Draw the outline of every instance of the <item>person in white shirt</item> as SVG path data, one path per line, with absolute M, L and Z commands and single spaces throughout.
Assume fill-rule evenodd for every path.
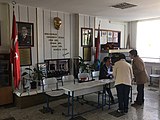
M 115 85 L 117 92 L 118 101 L 119 107 L 117 111 L 117 112 L 122 113 L 127 113 L 128 111 L 129 95 L 131 84 L 133 76 L 133 72 L 132 68 L 130 64 L 126 62 L 125 57 L 125 55 L 123 54 L 119 54 L 119 58 L 117 62 L 115 62 L 113 69 L 113 76 L 115 80 Z

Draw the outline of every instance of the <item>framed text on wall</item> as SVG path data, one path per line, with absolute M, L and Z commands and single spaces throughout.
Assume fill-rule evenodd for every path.
M 93 36 L 93 29 L 91 28 L 81 28 L 81 46 L 92 46 Z
M 91 61 L 91 47 L 83 47 L 83 57 L 84 61 Z
M 31 52 L 31 48 L 19 48 L 20 58 L 20 64 L 21 66 L 25 66 L 32 65 L 32 59 Z

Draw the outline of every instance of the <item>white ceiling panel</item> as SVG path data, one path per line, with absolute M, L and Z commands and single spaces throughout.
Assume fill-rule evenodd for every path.
M 59 11 L 71 13 L 76 13 L 89 15 L 94 16 L 100 16 L 105 17 L 109 19 L 123 21 L 131 21 L 144 19 L 155 18 L 160 17 L 160 0 L 15 0 L 17 4 L 20 4 L 29 6 L 38 7 L 55 11 Z M 136 5 L 138 6 L 126 9 L 121 9 L 110 7 L 113 5 L 118 4 L 123 2 L 125 2 Z M 10 3 L 14 0 L 0 0 L 0 2 L 5 2 Z

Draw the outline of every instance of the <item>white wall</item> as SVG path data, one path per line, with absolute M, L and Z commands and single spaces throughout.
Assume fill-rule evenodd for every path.
M 133 22 L 129 22 L 128 25 L 128 33 L 130 36 L 130 45 L 132 49 L 136 49 L 136 45 L 137 33 L 137 21 L 131 21 Z
M 16 4 L 15 8 L 15 12 L 16 20 L 20 22 L 27 22 L 34 23 L 34 47 L 31 47 L 32 51 L 32 64 L 36 64 L 38 62 L 43 62 L 45 58 L 46 59 L 65 58 L 70 58 L 71 56 L 75 57 L 76 56 L 83 56 L 83 48 L 81 45 L 81 27 L 89 28 L 93 28 L 93 32 L 94 28 L 98 28 L 99 21 L 101 21 L 101 29 L 103 29 L 121 31 L 121 47 L 125 47 L 126 35 L 127 28 L 128 28 L 126 23 L 122 22 L 109 21 L 108 19 L 100 18 L 96 18 L 93 16 L 78 14 L 76 15 L 68 13 L 58 12 L 53 11 L 49 10 L 44 10 L 44 9 L 26 6 Z M 59 38 L 58 41 L 63 44 L 62 45 L 62 49 L 64 50 L 58 51 L 53 50 L 53 47 L 51 47 L 51 43 L 47 37 L 46 33 L 54 33 L 61 37 L 63 38 Z M 58 31 L 54 28 L 53 23 L 53 18 L 57 16 L 62 19 L 62 25 L 61 27 Z M 9 14 L 10 19 L 10 27 L 12 24 L 12 15 L 13 7 L 11 4 L 9 8 L 10 12 L 10 16 Z M 94 45 L 94 32 L 93 33 L 93 47 Z M 5 7 L 6 13 L 8 13 L 7 10 L 7 5 Z M 70 53 L 65 56 L 62 55 L 66 53 Z M 54 38 L 53 41 L 58 38 Z M 4 18 L 8 19 L 9 21 L 9 18 Z M 11 34 L 11 30 L 10 28 L 10 32 Z M 5 37 L 8 35 L 4 35 Z M 9 39 L 10 35 L 8 38 Z M 75 37 L 78 36 L 77 38 Z
M 82 27 L 87 28 L 93 28 L 93 43 L 91 56 L 92 56 L 91 60 L 94 61 L 95 47 L 94 49 L 95 43 L 95 37 L 94 33 L 95 29 L 98 29 L 99 21 L 101 26 L 100 29 L 109 30 L 113 30 L 122 32 L 121 33 L 121 40 L 120 47 L 122 48 L 126 48 L 127 37 L 128 33 L 128 23 L 124 22 L 122 22 L 112 21 L 104 18 L 100 18 L 92 16 L 79 14 L 76 14 L 76 32 L 78 36 L 76 36 L 76 39 L 80 40 L 78 41 L 76 46 L 78 46 L 74 49 L 78 52 L 76 52 L 76 56 L 82 56 L 83 58 L 83 47 L 81 45 L 81 29 Z M 106 54 L 105 52 L 104 54 Z M 78 48 L 80 49 L 77 49 Z
M 70 50 L 71 44 L 70 46 L 71 40 L 71 28 L 70 24 L 71 18 L 69 13 L 56 12 L 47 10 L 42 10 L 43 14 L 43 23 L 39 23 L 39 27 L 41 25 L 43 25 L 43 29 L 44 47 L 44 59 L 57 59 L 66 58 L 70 58 L 71 54 Z M 55 29 L 53 23 L 53 21 L 54 17 L 58 17 L 62 20 L 62 24 L 60 29 L 58 30 Z M 47 33 L 56 34 L 54 35 L 46 35 L 46 33 Z M 56 37 L 54 38 L 46 38 L 50 36 L 51 37 Z M 70 53 L 68 54 L 64 56 L 65 53 Z M 40 32 L 39 34 L 41 34 Z
M 77 34 L 76 39 L 77 40 L 79 41 L 75 44 L 77 44 L 76 47 L 77 45 L 76 50 L 77 51 L 75 56 L 77 56 L 75 57 L 79 56 L 83 57 L 83 46 L 81 46 L 81 28 L 92 28 L 93 30 L 94 31 L 95 24 L 94 25 L 95 21 L 94 19 L 96 18 L 93 16 L 86 15 L 80 14 L 76 14 L 76 34 L 77 32 L 76 36 Z M 94 58 L 93 54 L 92 53 L 91 58 L 92 56 L 92 62 Z M 93 33 L 93 41 L 92 41 L 94 44 L 94 32 Z
M 32 53 L 32 65 L 34 65 L 38 62 L 44 62 L 45 59 L 57 59 L 75 57 L 79 56 L 83 56 L 83 48 L 81 45 L 81 27 L 88 28 L 93 28 L 93 36 L 92 57 L 92 62 L 94 59 L 94 36 L 94 30 L 98 28 L 99 21 L 101 21 L 101 29 L 120 31 L 121 31 L 121 46 L 123 49 L 126 45 L 126 41 L 128 33 L 128 28 L 127 23 L 123 22 L 112 21 L 104 18 L 97 18 L 93 16 L 78 14 L 73 14 L 67 13 L 48 10 L 45 9 L 26 6 L 16 4 L 15 8 L 15 12 L 16 20 L 20 22 L 29 22 L 34 24 L 34 45 L 35 46 L 31 47 Z M 0 4 L 0 9 L 6 10 L 4 12 L 0 12 L 0 16 L 3 13 L 2 17 L 0 19 L 5 19 L 1 22 L 5 21 L 5 26 L 9 25 L 7 26 L 9 27 L 5 29 L 9 31 L 10 30 L 10 34 L 5 34 L 9 32 L 5 32 L 3 35 L 4 38 L 8 40 L 8 42 L 7 43 L 2 41 L 3 45 L 4 46 L 9 45 L 6 47 L 2 47 L 8 50 L 9 52 L 10 44 L 9 38 L 11 37 L 11 29 L 8 28 L 10 28 L 12 24 L 12 17 L 13 7 L 11 3 L 8 8 L 8 5 L 6 4 L 7 5 Z M 62 45 L 61 50 L 53 50 L 53 49 L 51 41 L 54 42 L 57 38 L 51 38 L 52 40 L 50 41 L 48 37 L 48 36 L 52 37 L 54 36 L 58 37 L 58 38 L 58 42 Z M 62 25 L 60 29 L 61 30 L 56 30 L 53 25 L 53 18 L 55 17 L 59 17 L 62 21 Z M 62 55 L 66 53 L 70 53 L 65 56 Z M 48 34 L 58 34 L 56 35 L 46 35 Z M 7 20 L 11 22 L 7 23 Z M 6 15 L 9 13 L 8 17 Z M 8 11 L 9 8 L 9 12 Z
M 73 31 L 72 27 L 73 27 L 72 23 L 73 19 L 71 18 L 74 16 L 68 13 L 57 12 L 49 10 L 38 8 L 26 6 L 16 4 L 14 11 L 15 10 L 16 21 L 22 22 L 26 22 L 33 23 L 34 25 L 34 45 L 35 46 L 31 47 L 32 55 L 32 65 L 34 65 L 38 62 L 44 62 L 45 59 L 56 59 L 69 58 L 74 55 L 71 55 L 71 51 L 72 49 L 71 44 L 74 38 L 72 34 L 71 30 Z M 55 17 L 59 17 L 62 21 L 62 25 L 60 29 L 58 30 L 55 29 L 53 23 L 54 16 Z M 12 25 L 13 7 L 10 4 L 10 24 Z M 53 42 L 57 44 L 55 45 L 60 47 L 53 48 Z M 64 56 L 67 52 L 68 54 Z M 11 29 L 10 32 L 11 34 Z M 56 50 L 59 49 L 61 50 Z
M 34 45 L 35 46 L 31 47 L 32 65 L 35 65 L 37 62 L 38 61 L 37 56 L 37 31 L 36 27 L 37 29 L 36 18 L 36 8 L 27 6 L 20 5 L 16 4 L 18 5 L 15 5 L 14 11 L 15 11 L 16 22 L 24 22 L 33 23 L 34 27 L 33 25 L 34 29 Z M 12 28 L 13 12 L 13 7 L 11 3 L 10 5 L 10 9 L 9 7 L 10 13 L 10 24 L 11 30 L 10 28 L 10 33 L 12 33 Z
M 121 32 L 120 47 L 121 48 L 126 48 L 127 39 L 128 31 L 128 23 L 124 22 L 113 21 L 106 18 L 97 17 L 95 21 L 95 29 L 98 29 L 99 23 L 100 25 L 100 29 L 107 30 L 119 31 Z M 100 53 L 100 60 L 102 61 L 104 57 L 108 56 L 108 53 L 102 52 L 104 53 Z
M 1 43 L 0 48 L 0 53 L 9 53 L 10 48 L 11 38 L 9 32 L 10 27 L 9 22 L 9 15 L 8 6 L 9 8 L 8 4 L 0 4 L 0 33 L 1 31 L 0 36 Z
M 126 22 L 113 21 L 106 18 L 97 17 L 95 21 L 95 29 L 98 29 L 98 25 L 100 24 L 100 29 L 109 30 L 118 31 L 122 32 L 121 33 L 120 48 L 126 48 L 127 37 L 128 31 L 128 23 Z

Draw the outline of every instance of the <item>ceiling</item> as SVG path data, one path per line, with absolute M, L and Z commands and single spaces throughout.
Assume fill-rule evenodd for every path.
M 132 21 L 146 19 L 155 18 L 160 17 L 160 0 L 15 0 L 16 3 L 28 6 L 38 7 L 55 11 L 67 12 L 72 13 L 76 13 L 83 14 L 100 17 L 104 17 L 112 20 L 125 21 Z M 123 2 L 127 2 L 138 6 L 126 9 L 121 9 L 110 7 L 111 6 Z M 0 2 L 5 2 L 12 3 L 13 0 L 0 0 Z

